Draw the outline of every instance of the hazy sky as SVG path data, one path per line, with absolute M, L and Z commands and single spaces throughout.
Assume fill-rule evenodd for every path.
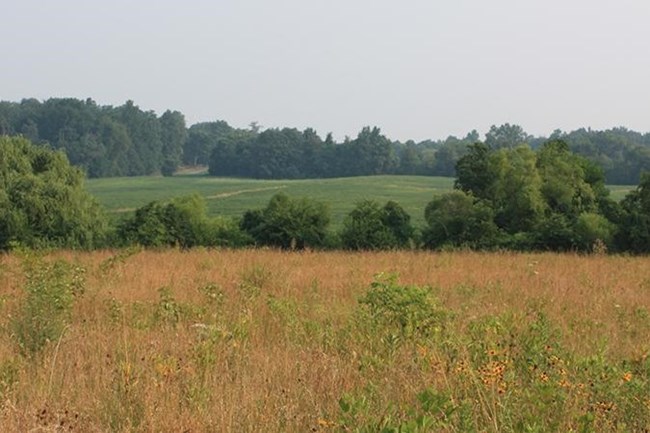
M 330 131 L 338 138 L 355 135 L 364 125 L 377 125 L 392 139 L 420 139 L 462 135 L 475 128 L 484 134 L 492 124 L 516 123 L 535 135 L 590 126 L 599 129 L 622 125 L 642 132 L 650 131 L 650 0 L 344 0 L 189 0 L 179 1 L 111 0 L 5 0 L 0 13 L 0 99 L 18 101 L 27 97 L 91 97 L 100 104 L 120 105 L 130 98 L 143 109 L 162 113 L 166 108 L 184 112 L 188 123 L 221 119 L 241 128 L 256 120 L 264 127 L 313 127 L 322 135 Z

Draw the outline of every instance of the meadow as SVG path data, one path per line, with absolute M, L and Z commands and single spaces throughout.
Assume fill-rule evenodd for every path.
M 117 213 L 133 210 L 153 200 L 164 200 L 172 197 L 197 193 L 206 199 L 209 214 L 239 217 L 247 210 L 264 207 L 273 195 L 280 192 L 296 197 L 309 197 L 329 204 L 334 225 L 338 226 L 359 200 L 373 199 L 384 203 L 389 200 L 396 200 L 410 213 L 416 222 L 423 222 L 424 209 L 433 196 L 450 190 L 453 186 L 453 178 L 414 176 L 375 176 L 327 179 L 291 180 L 262 180 L 227 178 L 218 178 L 202 175 L 183 175 L 172 177 L 146 177 L 94 179 L 87 181 L 87 188 L 106 208 L 110 212 Z
M 594 255 L 403 251 L 370 253 L 252 250 L 130 251 L 59 252 L 43 255 L 25 251 L 0 256 L 0 431 L 309 432 L 644 432 L 650 428 L 650 258 Z
M 354 208 L 356 203 L 365 199 L 377 200 L 382 204 L 390 200 L 398 202 L 411 216 L 415 224 L 424 224 L 424 209 L 434 196 L 452 190 L 454 178 L 419 176 L 372 176 L 345 178 L 294 180 L 262 180 L 212 177 L 200 174 L 185 174 L 172 177 L 145 176 L 141 177 L 89 179 L 86 183 L 87 188 L 113 216 L 132 211 L 153 200 L 164 200 L 179 196 L 197 193 L 206 199 L 209 214 L 239 217 L 247 210 L 264 207 L 272 196 L 281 191 L 293 197 L 309 197 L 329 204 L 332 216 L 332 224 L 339 228 L 345 216 Z M 633 187 L 612 185 L 609 189 L 616 200 L 622 199 Z

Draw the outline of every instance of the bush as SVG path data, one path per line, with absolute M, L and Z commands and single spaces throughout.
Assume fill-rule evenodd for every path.
M 376 201 L 366 200 L 358 203 L 345 219 L 343 228 L 341 232 L 341 240 L 344 248 L 355 250 L 378 250 L 405 247 L 413 242 L 414 230 L 410 222 L 410 217 L 398 203 L 390 201 L 382 208 Z
M 26 252 L 23 264 L 27 280 L 25 287 L 26 296 L 19 311 L 14 318 L 12 323 L 14 331 L 20 350 L 25 356 L 32 357 L 37 354 L 50 342 L 60 338 L 68 322 L 75 297 L 83 295 L 85 269 L 68 263 L 64 261 L 47 262 Z
M 435 198 L 427 206 L 425 210 L 425 218 L 428 225 L 423 234 L 423 241 L 428 248 L 439 248 L 447 246 L 457 247 L 484 248 L 494 247 L 498 242 L 500 233 L 494 222 L 494 211 L 486 204 L 461 191 L 454 191 Z
M 396 335 L 402 340 L 412 338 L 416 340 L 420 338 L 431 336 L 441 330 L 447 315 L 446 311 L 440 307 L 438 301 L 433 295 L 430 287 L 408 286 L 398 285 L 397 276 L 393 274 L 387 276 L 379 274 L 366 293 L 358 302 L 366 309 L 371 321 L 378 331 Z
M 324 204 L 304 198 L 300 199 L 293 199 L 282 193 L 278 193 L 272 197 L 266 208 L 259 210 L 249 210 L 243 216 L 240 227 L 253 238 L 256 243 L 286 249 L 302 249 L 307 247 L 318 248 L 324 245 L 327 235 L 327 227 L 330 221 L 329 210 Z

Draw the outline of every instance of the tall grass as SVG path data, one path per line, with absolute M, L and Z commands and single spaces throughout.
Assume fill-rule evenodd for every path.
M 64 327 L 38 347 L 38 356 L 26 356 L 14 324 L 32 315 L 34 276 L 24 271 L 24 258 L 5 254 L 0 261 L 0 431 L 383 431 L 643 431 L 650 424 L 650 259 L 579 255 L 397 252 L 374 253 L 312 252 L 292 253 L 263 250 L 221 251 L 131 251 L 125 252 L 56 252 L 42 259 L 41 269 L 52 269 L 65 261 L 73 269 L 84 269 L 84 295 L 71 297 Z

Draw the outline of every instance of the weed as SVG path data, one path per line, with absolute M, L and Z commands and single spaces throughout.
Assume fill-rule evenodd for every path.
M 109 273 L 117 267 L 117 266 L 125 263 L 127 259 L 137 254 L 144 249 L 140 246 L 130 246 L 130 247 L 120 250 L 114 255 L 108 258 L 101 262 L 99 266 L 101 273 L 105 275 Z
M 17 314 L 13 319 L 13 326 L 14 334 L 22 354 L 29 357 L 35 356 L 50 342 L 58 339 L 69 321 L 72 308 L 75 298 L 82 295 L 85 289 L 85 268 L 72 265 L 62 260 L 48 262 L 37 256 L 26 256 L 23 262 L 26 279 L 25 289 L 26 295 Z
M 408 286 L 398 285 L 396 274 L 387 275 L 379 274 L 372 283 L 364 296 L 358 301 L 367 313 L 374 327 L 392 340 L 416 340 L 420 338 L 428 338 L 442 332 L 448 313 L 439 306 L 429 287 Z

